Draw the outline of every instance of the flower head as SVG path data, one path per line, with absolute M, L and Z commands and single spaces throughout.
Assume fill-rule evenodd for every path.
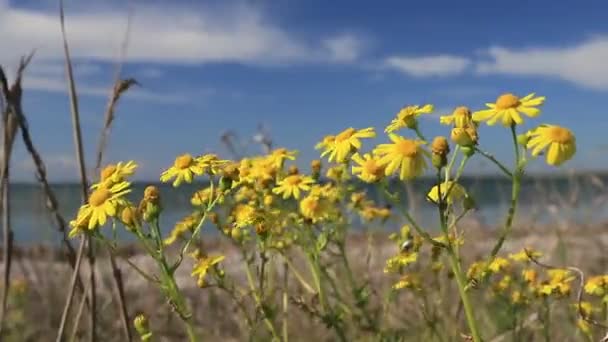
M 361 148 L 361 138 L 371 138 L 376 136 L 374 129 L 370 127 L 368 128 L 358 130 L 351 127 L 343 131 L 334 137 L 333 140 L 325 142 L 325 138 L 322 143 L 317 145 L 324 150 L 321 155 L 322 157 L 328 155 L 329 155 L 329 161 L 344 162 L 350 153 L 355 152 Z
M 205 170 L 198 160 L 193 157 L 189 154 L 184 154 L 177 157 L 174 162 L 174 165 L 162 173 L 160 178 L 161 182 L 167 182 L 173 179 L 173 186 L 176 187 L 180 185 L 184 181 L 191 184 L 194 175 L 202 175 Z
M 549 125 L 541 125 L 528 133 L 529 139 L 526 146 L 527 148 L 532 150 L 532 156 L 538 156 L 543 150 L 547 149 L 546 163 L 550 165 L 557 166 L 562 164 L 566 161 L 572 158 L 576 151 L 576 139 L 572 132 L 568 129 L 559 126 Z
M 92 230 L 105 225 L 108 217 L 116 217 L 118 207 L 122 202 L 122 197 L 126 194 L 130 192 L 130 183 L 123 181 L 108 188 L 104 187 L 98 187 L 89 195 L 88 203 L 82 206 L 76 219 L 75 227 L 81 227 L 83 222 L 88 221 L 87 229 Z
M 431 201 L 435 203 L 439 203 L 439 193 L 441 193 L 442 200 L 445 200 L 448 204 L 452 204 L 456 202 L 464 199 L 467 195 L 466 191 L 463 186 L 459 184 L 452 181 L 447 181 L 449 182 L 444 182 L 439 185 L 435 185 L 429 192 L 426 197 Z
M 357 153 L 352 156 L 353 161 L 359 165 L 352 165 L 352 173 L 357 175 L 360 179 L 368 183 L 372 183 L 376 182 L 381 179 L 384 175 L 384 166 L 379 164 L 379 159 L 369 154 L 365 154 L 362 156 Z
M 399 169 L 399 176 L 401 180 L 409 180 L 422 175 L 427 167 L 427 163 L 425 159 L 430 157 L 430 153 L 421 147 L 425 142 L 418 140 L 412 140 L 390 133 L 389 137 L 392 143 L 379 145 L 373 152 L 380 156 L 379 164 L 385 167 L 385 175 L 390 175 Z
M 298 199 L 300 196 L 301 191 L 308 191 L 314 182 L 314 180 L 310 177 L 299 174 L 295 174 L 286 177 L 278 182 L 276 187 L 272 191 L 276 194 L 282 194 L 284 199 L 291 197 Z
M 298 152 L 294 150 L 295 151 L 290 151 L 285 148 L 279 148 L 274 150 L 270 153 L 268 157 L 273 165 L 277 168 L 281 168 L 282 167 L 285 160 L 295 160 L 296 157 Z
M 473 124 L 472 120 L 472 116 L 471 112 L 469 108 L 464 106 L 456 108 L 451 115 L 443 116 L 440 117 L 440 123 L 447 125 L 453 125 L 457 128 L 462 128 Z
M 493 125 L 500 120 L 506 128 L 515 124 L 519 125 L 523 124 L 523 120 L 520 114 L 521 112 L 529 117 L 535 117 L 539 115 L 540 109 L 536 108 L 544 103 L 546 97 L 535 97 L 534 92 L 522 98 L 510 93 L 505 93 L 497 98 L 496 103 L 487 103 L 486 105 L 489 109 L 478 111 L 473 113 L 472 117 L 475 122 L 486 121 L 488 125 Z
M 111 186 L 112 184 L 119 183 L 125 180 L 129 176 L 133 175 L 135 173 L 135 169 L 139 166 L 133 161 L 126 162 L 128 163 L 119 162 L 116 164 L 110 164 L 101 170 L 100 175 L 100 179 L 99 183 L 93 185 L 92 188 L 97 188 L 100 186 Z
M 396 116 L 391 122 L 385 129 L 385 133 L 390 133 L 406 127 L 414 130 L 417 126 L 417 117 L 421 115 L 430 113 L 434 110 L 434 106 L 430 104 L 427 104 L 421 107 L 416 105 L 412 106 L 405 106 L 398 112 Z
M 199 255 L 196 263 L 193 268 L 191 276 L 198 276 L 198 282 L 199 286 L 204 285 L 204 279 L 210 268 L 224 260 L 225 256 L 221 255 L 215 256 L 201 256 Z
M 321 196 L 310 194 L 300 201 L 299 208 L 302 216 L 310 220 L 314 223 L 327 218 L 330 214 L 330 206 L 327 200 Z

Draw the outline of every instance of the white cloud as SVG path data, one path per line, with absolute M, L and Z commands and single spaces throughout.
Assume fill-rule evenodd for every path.
M 289 33 L 273 24 L 256 8 L 244 4 L 227 7 L 212 7 L 179 8 L 175 6 L 145 5 L 140 3 L 135 8 L 130 37 L 127 60 L 135 62 L 170 63 L 191 63 L 230 62 L 250 64 L 265 64 L 298 62 L 349 61 L 357 57 L 358 39 L 351 35 L 332 37 L 319 37 L 316 43 L 306 43 L 293 37 Z M 0 62 L 5 61 L 7 57 L 16 58 L 10 54 L 29 52 L 36 47 L 38 59 L 59 59 L 63 57 L 59 21 L 56 11 L 48 12 L 17 8 L 0 2 L 0 40 L 5 48 L 0 51 Z M 112 61 L 118 57 L 127 22 L 125 11 L 109 9 L 66 14 L 66 23 L 72 56 L 76 59 L 85 59 L 101 61 Z
M 329 53 L 330 59 L 337 62 L 352 62 L 358 59 L 361 53 L 363 46 L 361 39 L 349 34 L 328 38 L 322 43 Z
M 318 37 L 312 42 L 297 39 L 267 19 L 259 9 L 243 3 L 229 6 L 179 8 L 175 6 L 164 6 L 140 2 L 135 5 L 126 62 L 147 64 L 142 75 L 132 75 L 151 78 L 162 76 L 162 70 L 153 65 L 194 64 L 221 62 L 262 65 L 301 63 L 334 63 L 353 62 L 359 57 L 362 45 L 358 38 L 349 34 Z M 66 92 L 60 24 L 56 7 L 45 6 L 47 10 L 18 8 L 4 0 L 0 0 L 0 41 L 3 47 L 0 51 L 0 64 L 8 66 L 9 71 L 16 65 L 19 57 L 35 49 L 37 53 L 24 81 L 24 88 L 54 92 Z M 100 65 L 113 62 L 118 58 L 127 25 L 127 11 L 115 6 L 89 9 L 85 6 L 77 6 L 78 10 L 66 11 L 66 25 L 71 54 L 74 60 L 79 93 L 96 96 L 107 96 L 109 88 L 99 86 L 100 82 L 109 83 L 111 77 L 104 74 Z M 157 94 L 138 89 L 129 93 L 129 97 L 162 102 L 175 102 L 184 100 L 182 94 Z
M 493 60 L 478 63 L 475 70 L 481 74 L 507 74 L 527 76 L 543 76 L 559 78 L 588 88 L 603 90 L 608 90 L 608 43 L 608 36 L 592 38 L 572 47 L 549 48 L 510 49 L 501 47 L 490 47 L 485 53 Z
M 394 56 L 387 58 L 384 62 L 385 67 L 391 68 L 414 77 L 445 76 L 451 76 L 463 73 L 471 63 L 467 58 L 449 55 L 436 55 L 434 56 L 411 57 L 399 56 Z

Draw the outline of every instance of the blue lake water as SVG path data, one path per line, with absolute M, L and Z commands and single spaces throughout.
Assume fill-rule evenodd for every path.
M 586 174 L 572 177 L 527 177 L 522 186 L 521 200 L 518 215 L 521 219 L 547 223 L 559 219 L 579 223 L 608 220 L 608 204 L 605 186 L 608 182 L 608 174 Z M 43 243 L 58 243 L 60 239 L 52 220 L 46 209 L 43 196 L 39 184 L 12 184 L 10 201 L 12 222 L 16 243 L 20 244 Z M 473 215 L 483 223 L 494 225 L 506 214 L 511 192 L 511 185 L 505 177 L 465 177 L 460 182 L 478 202 L 478 209 Z M 204 185 L 200 184 L 186 185 L 176 189 L 167 184 L 156 184 L 161 190 L 164 211 L 161 220 L 163 230 L 169 231 L 175 222 L 190 212 L 190 198 L 192 193 Z M 410 183 L 411 189 L 418 197 L 408 205 L 415 208 L 414 214 L 421 224 L 430 226 L 435 224 L 436 210 L 421 197 L 434 185 L 432 179 L 421 179 Z M 78 184 L 57 184 L 53 186 L 61 211 L 67 221 L 72 218 L 80 205 L 80 188 Z M 130 196 L 134 200 L 140 198 L 147 183 L 136 183 Z M 394 220 L 386 223 L 386 229 L 397 229 L 401 223 Z M 375 188 L 360 184 L 361 187 L 366 188 L 371 198 L 377 197 Z M 392 189 L 405 192 L 403 183 L 393 182 Z M 119 234 L 120 239 L 129 240 L 128 234 Z M 207 229 L 205 234 L 216 234 L 213 229 Z M 361 223 L 355 221 L 355 226 L 361 227 Z

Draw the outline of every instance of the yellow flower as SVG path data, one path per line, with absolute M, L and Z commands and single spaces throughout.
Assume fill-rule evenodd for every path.
M 193 175 L 202 175 L 205 170 L 203 166 L 200 161 L 194 158 L 189 154 L 183 154 L 175 159 L 174 165 L 167 170 L 162 173 L 160 178 L 161 182 L 167 182 L 170 180 L 175 178 L 173 185 L 175 187 L 179 186 L 184 180 L 188 183 L 191 183 L 193 179 Z
M 117 208 L 121 202 L 122 197 L 126 194 L 130 192 L 130 183 L 124 181 L 108 188 L 104 187 L 99 187 L 92 192 L 88 199 L 88 203 L 82 206 L 76 219 L 77 225 L 78 227 L 83 222 L 88 220 L 87 229 L 92 230 L 105 225 L 108 217 L 115 217 L 117 214 Z
M 195 159 L 199 167 L 203 168 L 203 173 L 207 173 L 211 175 L 215 175 L 220 173 L 222 171 L 222 167 L 230 161 L 226 160 L 222 160 L 215 154 L 206 154 Z
M 469 126 L 473 124 L 471 111 L 468 107 L 462 106 L 456 108 L 451 115 L 443 116 L 440 117 L 440 123 L 447 125 L 453 125 L 457 128 L 463 128 Z
M 323 145 L 319 145 L 320 147 L 326 149 L 322 152 L 321 156 L 329 155 L 329 161 L 335 161 L 340 163 L 346 161 L 347 156 L 352 152 L 355 152 L 361 148 L 361 138 L 372 138 L 376 135 L 373 128 L 368 128 L 357 130 L 351 127 L 338 134 L 333 140 L 326 143 L 323 140 Z
M 386 265 L 384 269 L 384 273 L 397 273 L 404 267 L 417 261 L 418 257 L 418 252 L 402 252 L 392 257 L 386 261 Z
M 196 264 L 195 263 L 191 276 L 198 276 L 198 280 L 199 286 L 204 284 L 204 279 L 209 269 L 220 262 L 226 258 L 222 254 L 217 256 L 209 256 L 199 257 Z
M 330 207 L 326 200 L 322 197 L 311 194 L 301 200 L 299 206 L 300 212 L 305 218 L 309 219 L 313 222 L 317 222 L 326 218 L 330 215 Z
M 390 209 L 371 206 L 366 206 L 359 211 L 359 214 L 364 221 L 370 221 L 376 219 L 386 220 L 386 219 L 390 217 L 391 213 Z
M 528 254 L 534 258 L 534 259 L 538 259 L 542 256 L 542 252 L 535 251 L 529 248 L 524 248 L 526 249 L 522 249 L 520 252 L 513 254 L 509 254 L 509 258 L 513 260 L 513 261 L 520 262 L 529 261 L 530 259 L 528 256 Z
M 549 295 L 554 294 L 560 296 L 565 296 L 569 294 L 571 290 L 570 282 L 572 282 L 575 278 L 570 275 L 570 271 L 565 269 L 553 269 L 546 272 L 549 276 L 549 280 L 541 285 L 539 289 L 539 293 L 545 295 Z
M 608 287 L 608 275 L 602 275 L 598 276 L 595 276 L 588 279 L 584 287 L 585 292 L 592 295 L 599 296 L 604 296 Z
M 494 273 L 498 273 L 504 270 L 509 267 L 509 262 L 507 259 L 500 257 L 496 257 L 488 266 L 488 270 L 489 270 Z
M 399 169 L 399 178 L 402 180 L 410 180 L 418 176 L 422 175 L 427 167 L 426 158 L 430 158 L 430 153 L 421 147 L 425 142 L 418 140 L 412 140 L 390 133 L 389 137 L 392 142 L 391 144 L 381 144 L 373 151 L 380 156 L 379 164 L 385 167 L 385 175 L 389 176 Z
M 234 222 L 236 227 L 240 228 L 254 224 L 256 219 L 256 212 L 255 208 L 250 205 L 242 204 L 238 204 L 233 210 L 232 214 L 234 218 L 235 222 Z
M 570 130 L 558 126 L 550 125 L 542 125 L 528 133 L 529 139 L 527 144 L 527 148 L 532 150 L 532 156 L 538 156 L 543 150 L 548 149 L 546 160 L 549 165 L 558 166 L 572 158 L 576 151 L 576 142 L 575 137 Z
M 529 268 L 522 270 L 522 277 L 526 283 L 532 284 L 536 282 L 537 278 L 537 274 L 536 270 Z
M 116 164 L 110 164 L 100 171 L 100 182 L 92 186 L 94 189 L 102 185 L 106 186 L 110 186 L 115 183 L 119 183 L 125 180 L 129 176 L 133 175 L 135 173 L 135 169 L 139 166 L 134 161 L 130 161 L 125 164 L 119 162 Z
M 350 179 L 350 175 L 347 170 L 347 168 L 345 164 L 339 164 L 328 168 L 326 173 L 326 177 L 337 182 L 343 182 L 349 179 Z
M 478 136 L 477 129 L 471 125 L 472 126 L 460 127 L 456 127 L 452 129 L 451 134 L 451 139 L 457 144 L 464 147 L 476 145 L 478 141 Z
M 217 196 L 221 196 L 223 194 L 219 188 L 214 188 L 213 195 L 211 191 L 213 189 L 210 187 L 208 187 L 197 191 L 192 195 L 191 200 L 191 204 L 195 206 L 205 206 L 209 204 L 211 200 L 217 198 Z
M 400 129 L 405 128 L 415 129 L 417 126 L 417 117 L 423 114 L 431 113 L 434 109 L 433 105 L 427 104 L 421 107 L 416 105 L 403 107 L 397 114 L 395 118 L 391 122 L 385 129 L 385 133 L 390 133 Z
M 352 165 L 352 173 L 358 176 L 362 180 L 368 183 L 372 183 L 376 182 L 381 179 L 384 175 L 384 166 L 380 165 L 378 159 L 373 157 L 369 154 L 364 154 L 362 158 L 358 153 L 353 155 L 352 160 L 358 164 L 359 166 Z
M 534 92 L 522 98 L 520 98 L 509 92 L 498 97 L 495 103 L 487 103 L 486 106 L 490 108 L 473 113 L 472 117 L 475 122 L 486 121 L 488 125 L 494 125 L 499 119 L 506 128 L 514 124 L 523 125 L 523 120 L 520 114 L 521 112 L 529 117 L 535 117 L 539 115 L 540 109 L 536 108 L 544 103 L 546 97 L 535 97 Z
M 195 213 L 187 216 L 182 219 L 176 223 L 172 231 L 170 232 L 168 237 L 163 240 L 163 244 L 166 246 L 173 244 L 174 242 L 183 237 L 186 232 L 191 231 L 196 227 L 196 225 L 200 223 L 202 217 L 199 213 Z
M 296 156 L 298 152 L 294 150 L 295 151 L 290 151 L 284 148 L 280 148 L 273 150 L 268 157 L 273 165 L 277 168 L 281 168 L 285 160 L 289 159 L 290 160 L 295 160 Z
M 435 185 L 429 192 L 426 197 L 431 201 L 435 203 L 439 203 L 439 192 L 441 192 L 442 199 L 445 200 L 447 194 L 447 203 L 452 204 L 457 201 L 461 200 L 467 196 L 466 190 L 459 184 L 452 181 L 448 181 L 440 184 L 439 186 Z
M 421 289 L 421 281 L 419 276 L 415 274 L 407 274 L 398 279 L 400 280 L 391 287 L 395 290 L 397 290 L 404 289 L 404 288 L 417 290 Z
M 295 199 L 299 199 L 301 191 L 306 191 L 310 190 L 311 186 L 315 181 L 310 177 L 298 174 L 294 174 L 286 177 L 278 182 L 276 187 L 272 191 L 276 194 L 282 194 L 284 200 L 290 197 L 294 197 Z

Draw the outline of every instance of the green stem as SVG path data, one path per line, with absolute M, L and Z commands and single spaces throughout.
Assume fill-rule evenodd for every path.
M 512 191 L 511 202 L 503 230 L 491 252 L 488 264 L 493 261 L 500 250 L 511 231 L 518 203 L 519 196 L 521 189 L 521 179 L 523 175 L 523 168 L 524 166 L 520 158 L 520 151 L 517 140 L 515 126 L 511 126 L 511 130 L 514 147 L 515 157 L 515 162 L 512 180 Z
M 273 337 L 273 340 L 279 341 L 280 340 L 272 323 L 269 319 L 266 312 L 261 299 L 258 294 L 255 288 L 253 276 L 251 272 L 249 262 L 248 264 L 247 259 L 245 255 L 245 267 L 248 284 L 251 292 L 254 298 L 256 305 L 261 312 L 263 316 L 263 320 L 269 331 Z
M 283 264 L 283 285 L 282 304 L 283 308 L 282 327 L 282 332 L 283 342 L 288 342 L 288 302 L 288 274 L 289 266 L 285 261 Z
M 452 244 L 449 238 L 449 233 L 448 229 L 446 211 L 447 207 L 446 203 L 447 195 L 444 199 L 441 193 L 441 189 L 438 185 L 438 209 L 440 217 L 440 222 L 443 233 L 447 242 L 447 250 L 452 271 L 455 276 L 461 300 L 463 305 L 468 326 L 474 342 L 481 342 L 481 338 L 474 315 L 474 311 L 468 294 L 466 291 L 467 280 L 465 275 L 462 270 L 459 258 L 455 252 Z M 458 173 L 462 173 L 465 164 L 468 159 L 465 155 L 462 161 Z M 440 185 L 441 180 L 441 170 L 437 169 L 437 178 Z M 456 181 L 459 176 L 457 173 Z
M 511 172 L 499 161 L 491 154 L 480 149 L 476 147 L 475 151 L 479 153 L 486 158 L 492 162 L 501 169 L 502 172 L 510 178 L 514 177 L 513 176 Z
M 445 169 L 445 180 L 446 182 L 449 181 L 450 177 L 450 173 L 454 164 L 459 151 L 460 151 L 460 145 L 456 145 L 456 146 L 453 153 L 452 154 L 450 161 Z
M 448 254 L 451 268 L 455 276 L 459 292 L 464 309 L 467 322 L 472 338 L 474 342 L 482 342 L 481 336 L 478 329 L 476 319 L 475 321 L 474 311 L 470 299 L 466 290 L 466 286 L 467 282 L 465 274 L 462 271 L 459 261 L 457 257 L 452 250 L 448 250 Z

